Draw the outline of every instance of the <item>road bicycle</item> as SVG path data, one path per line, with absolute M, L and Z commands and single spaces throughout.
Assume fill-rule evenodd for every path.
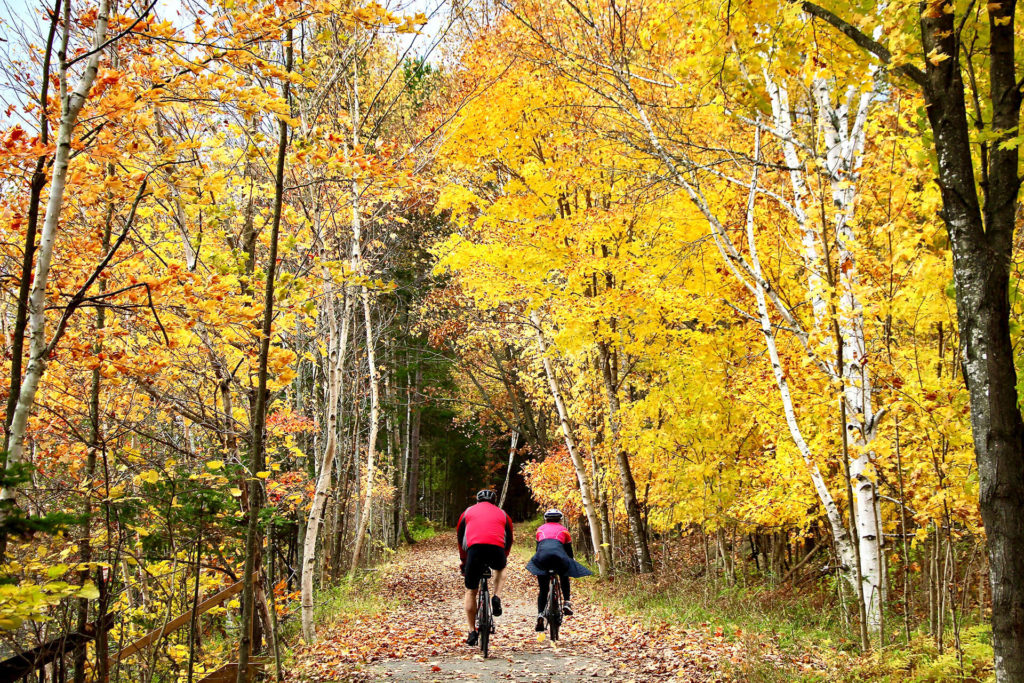
M 488 580 L 492 575 L 489 568 L 485 568 L 481 576 L 478 593 L 476 624 L 479 636 L 479 644 L 484 658 L 488 658 L 489 650 L 489 637 L 495 631 Z
M 563 604 L 560 579 L 556 571 L 548 570 L 549 592 L 549 597 L 544 612 L 544 616 L 549 633 L 550 640 L 554 642 L 558 641 L 559 637 L 559 632 L 562 621 L 562 616 Z

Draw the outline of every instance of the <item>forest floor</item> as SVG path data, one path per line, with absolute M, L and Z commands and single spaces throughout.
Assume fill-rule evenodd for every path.
M 557 646 L 535 632 L 536 582 L 525 569 L 529 550 L 518 546 L 511 557 L 503 594 L 504 615 L 498 618 L 489 659 L 483 659 L 478 648 L 464 645 L 467 630 L 462 604 L 463 589 L 454 535 L 449 531 L 401 551 L 390 564 L 381 567 L 375 582 L 377 593 L 374 609 L 344 610 L 331 616 L 320 629 L 318 643 L 298 649 L 289 667 L 290 681 L 361 681 L 366 680 L 433 681 L 467 680 L 537 682 L 573 682 L 599 680 L 636 681 L 821 680 L 824 666 L 812 656 L 781 650 L 769 636 L 729 634 L 709 623 L 683 627 L 574 599 L 575 616 L 567 617 Z

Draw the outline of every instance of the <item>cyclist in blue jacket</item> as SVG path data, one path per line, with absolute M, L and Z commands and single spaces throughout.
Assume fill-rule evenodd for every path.
M 527 565 L 527 569 L 537 577 L 539 590 L 537 603 L 538 607 L 538 616 L 535 631 L 544 632 L 544 608 L 549 596 L 550 588 L 550 578 L 548 571 L 555 571 L 559 578 L 564 601 L 562 613 L 568 615 L 573 614 L 570 598 L 570 577 L 578 578 L 591 575 L 590 570 L 575 561 L 570 533 L 562 523 L 563 516 L 560 510 L 551 509 L 544 513 L 545 523 L 538 528 L 536 534 L 536 552 Z

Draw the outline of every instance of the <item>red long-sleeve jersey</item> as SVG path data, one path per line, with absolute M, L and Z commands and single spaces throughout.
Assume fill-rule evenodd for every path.
M 513 542 L 513 527 L 510 517 L 502 510 L 490 502 L 480 502 L 465 510 L 460 517 L 457 526 L 457 534 L 460 556 L 464 560 L 466 551 L 470 546 L 478 544 L 485 544 L 503 547 L 506 555 L 510 552 Z

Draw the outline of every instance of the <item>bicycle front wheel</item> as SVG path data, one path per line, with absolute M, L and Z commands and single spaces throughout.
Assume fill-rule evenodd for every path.
M 492 608 L 491 608 L 489 591 L 486 583 L 483 583 L 479 592 L 478 615 L 477 621 L 480 647 L 484 658 L 487 658 L 489 654 L 489 640 L 493 625 Z
M 489 656 L 489 640 L 491 628 L 489 620 L 481 627 L 479 632 L 480 644 L 482 654 L 485 659 Z

